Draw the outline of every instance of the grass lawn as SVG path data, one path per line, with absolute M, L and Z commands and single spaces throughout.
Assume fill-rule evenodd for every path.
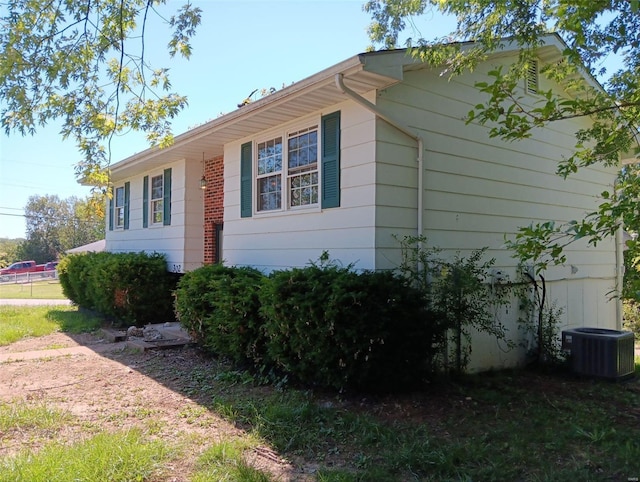
M 640 476 L 640 379 L 617 383 L 577 378 L 561 372 L 509 371 L 470 376 L 455 380 L 435 382 L 423 391 L 393 395 L 319 392 L 288 386 L 261 385 L 264 379 L 223 362 L 186 351 L 173 356 L 137 355 L 126 362 L 151 380 L 161 381 L 192 402 L 175 416 L 192 421 L 195 433 L 160 430 L 156 419 L 144 419 L 157 408 L 141 400 L 141 409 L 124 405 L 121 410 L 129 428 L 113 432 L 56 408 L 56 391 L 42 392 L 49 402 L 37 397 L 0 403 L 0 442 L 11 445 L 10 433 L 26 433 L 43 444 L 11 457 L 0 456 L 0 481 L 135 480 L 143 482 L 172 479 L 172 472 L 186 453 L 200 453 L 196 462 L 182 468 L 180 480 L 281 481 L 247 462 L 246 454 L 258 445 L 271 447 L 276 453 L 299 466 L 314 467 L 306 479 L 324 482 L 427 481 L 629 481 Z M 47 307 L 25 313 L 24 308 L 0 307 L 0 328 L 7 325 L 32 336 L 48 330 L 72 330 L 86 325 L 74 307 Z M 216 426 L 220 418 L 232 422 L 237 431 L 217 438 L 214 444 L 194 427 Z M 65 445 L 69 431 L 80 431 L 82 435 Z M 72 384 L 64 389 L 78 386 L 77 399 L 82 403 L 82 384 Z M 636 359 L 636 374 L 640 376 L 640 359 Z M 91 413 L 99 414 L 104 408 L 96 406 Z
M 43 336 L 58 331 L 76 333 L 92 331 L 100 327 L 102 321 L 98 318 L 79 312 L 77 307 L 73 306 L 0 306 L 0 346 L 6 345 L 28 337 L 34 337 Z
M 0 284 L 0 299 L 26 299 L 30 298 L 37 299 L 66 299 L 62 292 L 61 286 L 59 282 L 45 281 L 40 282 L 12 284 Z

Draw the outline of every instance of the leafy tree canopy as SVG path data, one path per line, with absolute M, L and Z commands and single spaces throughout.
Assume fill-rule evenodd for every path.
M 62 199 L 55 195 L 31 196 L 25 206 L 26 228 L 26 239 L 18 247 L 16 254 L 18 258 L 28 260 L 32 259 L 39 263 L 55 260 L 67 250 L 102 239 L 105 235 L 105 224 L 104 209 L 96 209 L 105 205 L 104 197 L 96 194 L 94 198 L 81 199 L 74 197 Z
M 474 67 L 508 38 L 522 50 L 517 62 L 507 69 L 492 71 L 490 81 L 475 85 L 486 94 L 486 101 L 470 110 L 467 121 L 488 125 L 491 136 L 511 141 L 529 137 L 533 129 L 564 119 L 587 116 L 591 119 L 591 127 L 576 132 L 576 154 L 559 161 L 558 174 L 566 177 L 587 166 L 599 163 L 609 166 L 618 166 L 621 158 L 629 158 L 638 152 L 637 128 L 640 123 L 640 16 L 637 0 L 520 0 L 369 0 L 364 7 L 373 19 L 369 32 L 374 43 L 389 48 L 396 47 L 400 34 L 413 25 L 416 17 L 437 11 L 456 19 L 456 27 L 447 38 L 414 38 L 407 41 L 414 55 L 443 68 L 448 75 L 455 75 Z M 595 244 L 618 229 L 621 220 L 637 233 L 640 216 L 640 180 L 637 165 L 629 165 L 624 168 L 613 192 L 602 192 L 603 201 L 598 208 L 583 219 L 560 224 L 551 222 L 522 227 L 511 244 L 517 257 L 541 270 L 551 263 L 565 262 L 564 247 L 577 239 L 584 238 Z M 518 88 L 545 36 L 556 32 L 566 43 L 563 63 L 541 66 L 541 73 L 551 79 L 563 83 L 573 95 L 562 97 L 551 91 L 541 92 L 541 100 L 533 109 L 523 105 Z M 575 74 L 585 71 L 601 81 L 602 90 Z M 475 42 L 462 50 L 459 42 Z
M 151 67 L 145 49 L 145 41 L 151 20 L 160 20 L 168 30 L 168 54 L 188 58 L 191 53 L 190 41 L 200 21 L 200 10 L 187 3 L 169 18 L 164 18 L 158 8 L 167 0 L 0 0 L 0 121 L 6 133 L 34 134 L 38 128 L 53 120 L 62 121 L 62 137 L 74 139 L 83 156 L 77 167 L 77 176 L 92 184 L 105 185 L 107 181 L 101 171 L 109 162 L 109 142 L 115 134 L 133 130 L 145 131 L 150 144 L 164 146 L 173 142 L 169 122 L 187 103 L 187 98 L 172 92 L 168 69 Z

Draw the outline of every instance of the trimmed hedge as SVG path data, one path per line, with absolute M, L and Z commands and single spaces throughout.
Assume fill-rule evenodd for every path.
M 257 370 L 274 368 L 305 384 L 323 387 L 386 390 L 410 386 L 433 372 L 434 360 L 444 338 L 445 329 L 427 310 L 421 293 L 390 272 L 353 272 L 347 268 L 310 266 L 306 268 L 275 272 L 267 278 L 252 268 L 232 268 L 212 264 L 184 275 L 178 286 L 175 305 L 178 318 L 199 344 L 214 355 L 227 357 L 238 362 L 251 362 Z
M 188 273 L 180 280 L 176 291 L 175 308 L 177 318 L 195 341 L 207 350 L 217 355 L 225 356 L 237 362 L 245 362 L 260 363 L 265 353 L 264 337 L 261 331 L 263 323 L 259 313 L 260 306 L 258 296 L 264 277 L 259 271 L 251 268 L 229 268 L 218 264 L 208 265 Z
M 80 306 L 95 310 L 114 319 L 114 326 L 127 326 L 133 324 L 140 326 L 150 323 L 158 323 L 174 320 L 172 301 L 172 292 L 175 288 L 178 275 L 166 271 L 166 258 L 161 254 L 100 252 L 70 255 L 63 258 L 57 268 L 63 292 L 71 301 Z
M 269 360 L 304 383 L 339 389 L 349 387 L 368 390 L 382 390 L 397 389 L 415 384 L 432 371 L 437 346 L 444 337 L 443 325 L 439 323 L 426 311 L 423 295 L 390 272 L 353 272 L 346 268 L 313 266 L 305 268 L 273 273 L 261 293 L 262 313 L 265 318 Z

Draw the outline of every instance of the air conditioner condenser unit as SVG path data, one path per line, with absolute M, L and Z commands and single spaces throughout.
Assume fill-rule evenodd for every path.
M 581 327 L 562 331 L 562 349 L 568 353 L 570 366 L 573 372 L 580 375 L 619 380 L 631 377 L 635 374 L 635 340 L 632 332 L 598 328 Z

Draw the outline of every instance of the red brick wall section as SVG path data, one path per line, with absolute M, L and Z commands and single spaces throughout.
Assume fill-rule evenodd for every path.
M 216 225 L 223 223 L 223 214 L 224 206 L 223 202 L 224 192 L 223 188 L 224 184 L 223 172 L 224 166 L 223 157 L 221 156 L 204 161 L 204 175 L 207 182 L 207 187 L 204 193 L 204 264 L 212 264 L 216 259 Z

